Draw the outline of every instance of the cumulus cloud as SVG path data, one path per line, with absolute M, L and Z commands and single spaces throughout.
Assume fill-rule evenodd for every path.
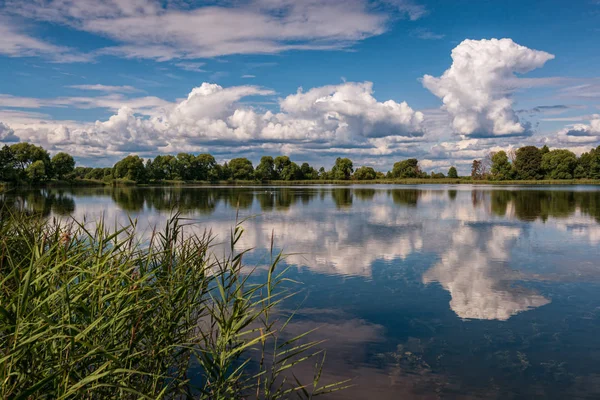
M 572 143 L 579 144 L 596 143 L 600 141 L 600 114 L 594 114 L 588 124 L 575 124 L 558 132 L 557 137 L 557 141 L 564 143 Z
M 87 152 L 91 146 L 100 152 L 159 151 L 179 152 L 192 146 L 215 145 L 260 146 L 271 143 L 303 146 L 310 142 L 328 151 L 337 146 L 353 149 L 361 146 L 374 152 L 384 151 L 387 146 L 399 146 L 403 143 L 424 134 L 422 113 L 415 111 L 404 102 L 398 103 L 392 100 L 380 102 L 374 98 L 372 83 L 350 83 L 314 88 L 305 92 L 301 90 L 280 100 L 278 112 L 269 111 L 261 112 L 240 102 L 245 97 L 274 95 L 273 91 L 250 85 L 223 88 L 217 84 L 205 83 L 193 89 L 185 99 L 176 104 L 168 103 L 161 108 L 154 108 L 148 117 L 138 116 L 140 107 L 156 104 L 147 98 L 131 99 L 107 120 L 81 126 L 70 127 L 54 124 L 30 126 L 26 124 L 20 125 L 17 133 L 21 138 L 40 143 L 61 146 L 73 145 L 79 149 L 76 153 Z M 33 99 L 19 99 L 7 97 L 5 104 L 28 104 L 32 107 L 39 107 L 47 103 Z M 84 101 L 71 99 L 70 103 L 83 107 Z M 104 99 L 108 107 L 115 103 Z M 96 99 L 94 105 L 105 104 Z
M 523 74 L 542 66 L 549 60 L 555 58 L 552 54 L 528 48 L 517 44 L 510 39 L 465 40 L 452 50 L 452 66 L 445 71 L 441 77 L 423 76 L 423 85 L 443 101 L 443 108 L 452 116 L 452 126 L 457 133 L 465 136 L 478 137 L 527 135 L 531 133 L 529 123 L 521 122 L 512 107 L 513 101 L 511 94 L 518 88 L 535 84 L 530 78 L 524 83 L 514 74 Z
M 0 122 L 0 143 L 17 142 L 19 141 L 19 138 L 14 134 L 14 130 L 12 129 L 7 125 L 2 122 Z
M 288 114 L 280 118 L 285 120 L 290 117 L 297 121 L 315 121 L 319 123 L 318 129 L 320 135 L 334 135 L 339 138 L 354 138 L 358 136 L 371 137 L 403 136 L 407 137 L 423 135 L 423 123 L 424 117 L 422 113 L 414 110 L 405 102 L 398 103 L 392 100 L 380 103 L 373 96 L 372 82 L 350 83 L 314 88 L 306 92 L 299 90 L 297 94 L 286 97 L 280 103 L 282 112 Z
M 381 34 L 387 30 L 390 20 L 396 16 L 407 16 L 411 20 L 416 20 L 426 14 L 426 8 L 407 0 L 332 0 L 325 2 L 314 0 L 297 1 L 289 0 L 264 0 L 228 1 L 202 6 L 183 6 L 181 2 L 162 2 L 151 0 L 122 1 L 114 0 L 80 0 L 76 1 L 44 0 L 29 2 L 7 0 L 5 10 L 30 18 L 64 24 L 76 29 L 108 37 L 118 42 L 117 46 L 105 49 L 101 53 L 136 58 L 150 58 L 162 61 L 178 58 L 200 58 L 236 54 L 276 53 L 288 50 L 322 50 L 346 48 L 363 39 Z

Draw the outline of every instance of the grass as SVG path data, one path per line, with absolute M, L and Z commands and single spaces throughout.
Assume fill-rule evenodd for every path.
M 282 254 L 273 254 L 267 275 L 258 283 L 254 272 L 242 273 L 245 251 L 237 251 L 236 246 L 244 230 L 239 223 L 233 228 L 227 256 L 215 257 L 210 234 L 196 235 L 188 232 L 178 215 L 169 220 L 163 230 L 154 232 L 148 241 L 140 241 L 133 221 L 123 228 L 109 231 L 100 220 L 93 229 L 74 220 L 68 224 L 4 211 L 0 216 L 0 399 L 52 398 L 115 399 L 245 399 L 250 398 L 275 399 L 295 396 L 309 398 L 343 388 L 346 383 L 319 384 L 324 358 L 317 346 L 321 344 L 308 339 L 310 331 L 287 339 L 286 328 L 293 314 L 284 316 L 278 309 L 282 301 L 294 295 L 285 277 L 286 270 L 280 267 Z M 303 363 L 315 364 L 314 380 L 304 385 L 295 378 L 293 370 Z

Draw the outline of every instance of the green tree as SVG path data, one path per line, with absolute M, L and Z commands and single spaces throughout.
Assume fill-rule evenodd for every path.
M 34 183 L 37 183 L 47 179 L 46 166 L 42 160 L 37 160 L 29 165 L 26 170 L 26 173 L 29 180 Z
M 391 173 L 391 177 L 401 179 L 412 178 L 416 178 L 421 176 L 421 172 L 418 165 L 418 160 L 414 158 L 394 163 Z
M 182 180 L 195 180 L 197 171 L 196 166 L 196 159 L 193 154 L 184 153 L 180 153 L 177 155 L 177 159 L 178 173 Z
M 353 165 L 352 161 L 348 158 L 344 158 L 338 157 L 336 160 L 334 165 L 331 171 L 332 175 L 332 179 L 339 180 L 349 180 L 353 172 Z
M 540 149 L 540 153 L 542 154 L 542 156 L 550 151 L 547 145 L 545 145 Z
M 159 155 L 154 158 L 147 171 L 148 179 L 159 181 L 166 180 L 173 180 L 178 178 L 178 165 L 177 160 L 174 156 L 170 155 Z
M 29 174 L 26 173 L 27 168 L 33 163 L 37 161 L 43 161 L 46 179 L 51 175 L 51 164 L 50 157 L 47 151 L 41 147 L 25 142 L 13 144 L 10 148 L 13 154 L 16 168 L 15 174 L 18 179 L 29 179 Z
M 74 169 L 75 165 L 75 161 L 73 157 L 69 154 L 62 152 L 58 152 L 51 160 L 52 169 L 54 173 L 59 179 L 63 179 L 66 175 L 71 173 Z
M 526 180 L 543 179 L 543 172 L 541 164 L 542 162 L 542 151 L 534 146 L 527 146 L 519 148 L 516 152 L 516 156 L 514 165 L 518 178 Z
M 449 169 L 447 174 L 448 178 L 454 178 L 452 179 L 458 178 L 458 176 L 457 169 L 453 166 L 452 165 Z
M 600 146 L 588 152 L 583 153 L 578 160 L 578 166 L 577 166 L 574 174 L 576 178 L 581 178 L 600 179 Z
M 115 178 L 122 178 L 130 180 L 137 182 L 146 182 L 146 177 L 145 168 L 143 160 L 137 155 L 131 155 L 126 157 L 120 161 L 116 163 L 113 169 L 113 173 Z
M 256 167 L 255 174 L 256 179 L 263 181 L 273 180 L 276 176 L 273 157 L 269 156 L 262 156 L 259 165 Z
M 228 162 L 224 162 L 222 166 L 217 166 L 217 167 L 219 171 L 219 176 L 221 180 L 228 180 L 232 178 L 232 172 Z
M 219 179 L 215 167 L 217 164 L 215 158 L 211 154 L 206 153 L 200 154 L 195 157 L 194 167 L 196 171 L 194 175 L 196 179 L 204 181 L 215 181 Z
M 591 158 L 589 167 L 588 172 L 588 177 L 592 179 L 600 179 L 600 146 L 599 146 L 595 149 L 594 149 L 590 152 Z
M 0 151 L 0 182 L 11 182 L 16 179 L 15 170 L 15 165 L 16 161 L 13 153 L 10 147 L 5 144 Z
M 573 179 L 574 171 L 577 165 L 577 158 L 575 154 L 568 150 L 560 149 L 553 150 L 543 155 L 541 165 L 548 179 Z
M 231 177 L 235 180 L 252 180 L 254 177 L 254 169 L 251 161 L 246 158 L 235 158 L 230 161 L 228 166 L 231 171 Z
M 319 172 L 318 170 L 318 175 L 319 179 L 324 180 L 329 178 L 328 173 L 325 169 L 324 167 L 320 167 Z
M 494 179 L 499 180 L 508 180 L 512 179 L 512 166 L 509 161 L 508 157 L 505 151 L 500 151 L 493 154 L 491 158 L 492 162 L 491 172 Z
M 274 162 L 275 174 L 275 178 L 273 179 L 282 179 L 281 176 L 283 170 L 286 166 L 290 165 L 291 161 L 289 157 L 287 156 L 277 156 L 279 157 L 275 157 Z
M 300 167 L 302 175 L 302 179 L 309 180 L 314 180 L 318 179 L 318 172 L 306 162 L 304 162 Z
M 375 170 L 371 167 L 363 166 L 355 170 L 353 177 L 358 180 L 372 180 L 376 179 L 377 175 Z
M 291 163 L 284 167 L 285 168 L 281 171 L 280 178 L 280 179 L 288 181 L 298 180 L 302 179 L 302 172 L 300 168 L 296 163 L 292 162 Z

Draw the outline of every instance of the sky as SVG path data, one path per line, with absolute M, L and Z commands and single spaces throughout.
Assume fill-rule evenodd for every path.
M 330 168 L 337 157 L 350 157 L 356 166 L 367 165 L 386 172 L 399 160 L 418 157 L 422 170 L 446 172 L 453 165 L 466 174 L 473 160 L 482 158 L 491 151 L 508 150 L 527 145 L 567 148 L 578 154 L 600 145 L 600 1 L 380 0 L 31 0 L 0 0 L 0 144 L 29 142 L 44 146 L 52 155 L 63 150 L 73 155 L 81 166 L 109 166 L 130 153 L 146 157 L 183 152 L 212 154 L 221 162 L 244 156 L 257 163 L 261 156 L 287 154 L 292 160 Z

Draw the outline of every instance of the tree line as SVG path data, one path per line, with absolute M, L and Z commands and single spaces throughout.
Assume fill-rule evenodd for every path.
M 541 148 L 530 146 L 521 147 L 515 151 L 504 152 L 506 151 L 490 152 L 484 159 L 472 161 L 471 178 L 478 180 L 482 179 L 497 180 L 537 180 L 548 179 L 552 180 L 573 179 L 600 179 L 600 146 L 596 147 L 578 157 L 571 151 L 564 149 L 558 149 L 550 150 L 546 145 Z
M 249 159 L 241 157 L 219 164 L 211 153 L 198 154 L 180 153 L 176 155 L 159 155 L 152 159 L 144 159 L 137 155 L 126 156 L 111 167 L 97 168 L 75 166 L 74 158 L 63 151 L 51 157 L 45 148 L 28 143 L 18 143 L 10 146 L 6 145 L 0 149 L 0 182 L 19 183 L 40 183 L 55 179 L 62 180 L 129 181 L 137 183 L 176 181 L 252 181 L 349 180 L 366 181 L 380 179 L 423 179 L 460 178 L 455 167 L 450 167 L 446 174 L 439 172 L 423 172 L 416 157 L 396 162 L 386 174 L 366 165 L 356 168 L 349 158 L 338 157 L 330 171 L 322 167 L 317 169 L 305 162 L 299 165 L 286 156 L 263 156 L 256 167 Z M 472 161 L 471 176 L 464 179 L 485 180 L 530 180 L 553 179 L 600 179 L 600 146 L 578 157 L 569 150 L 561 149 L 550 150 L 546 147 L 525 146 L 510 152 L 501 151 L 489 153 L 484 159 Z

